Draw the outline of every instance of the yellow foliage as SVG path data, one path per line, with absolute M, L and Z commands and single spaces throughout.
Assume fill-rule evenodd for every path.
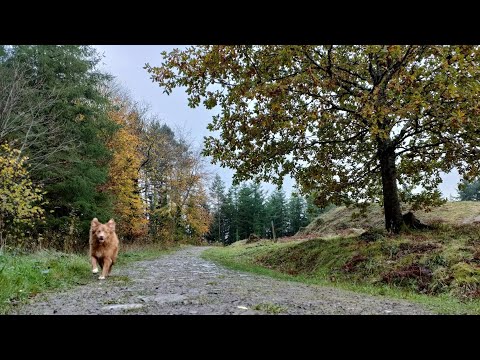
M 169 196 L 171 201 L 176 205 L 177 210 L 177 214 L 181 216 L 190 235 L 195 237 L 202 236 L 208 232 L 211 220 L 207 210 L 202 204 L 206 204 L 207 197 L 203 186 L 202 175 L 198 170 L 199 160 L 194 157 L 190 157 L 188 161 L 184 161 L 181 167 L 177 165 L 177 167 L 173 168 L 168 177 Z
M 44 210 L 41 206 L 46 203 L 43 199 L 44 194 L 40 187 L 34 185 L 31 180 L 26 165 L 27 157 L 21 155 L 20 151 L 12 148 L 6 143 L 0 146 L 0 243 L 0 247 L 5 245 L 5 235 L 19 229 L 20 225 L 32 226 L 35 219 L 44 219 Z
M 200 191 L 196 192 L 190 196 L 187 206 L 186 211 L 186 216 L 187 224 L 191 227 L 192 231 L 195 235 L 203 235 L 207 233 L 209 229 L 212 220 L 210 215 L 206 208 L 201 205 L 206 203 L 206 195 L 204 190 L 200 188 Z
M 146 234 L 146 230 L 147 220 L 145 216 L 144 205 L 141 198 L 138 187 L 138 173 L 142 160 L 142 156 L 139 150 L 140 144 L 140 140 L 138 135 L 135 130 L 138 119 L 138 114 L 130 110 L 123 104 L 119 104 L 118 108 L 109 112 L 109 117 L 120 126 L 114 137 L 106 146 L 113 151 L 113 157 L 109 167 L 109 176 L 106 188 L 113 196 L 114 210 L 118 219 L 118 227 L 120 234 L 124 235 L 131 238 L 136 238 Z

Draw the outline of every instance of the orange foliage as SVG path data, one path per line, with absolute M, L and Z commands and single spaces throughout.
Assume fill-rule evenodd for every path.
M 109 166 L 109 176 L 106 188 L 113 196 L 114 211 L 116 213 L 119 232 L 122 235 L 132 239 L 140 237 L 146 234 L 147 228 L 147 221 L 143 202 L 141 198 L 138 186 L 139 170 L 142 160 L 142 156 L 139 150 L 140 144 L 140 140 L 136 125 L 139 119 L 138 113 L 130 109 L 124 104 L 119 104 L 118 108 L 109 112 L 110 118 L 117 123 L 120 127 L 113 138 L 106 146 L 113 151 L 113 158 Z

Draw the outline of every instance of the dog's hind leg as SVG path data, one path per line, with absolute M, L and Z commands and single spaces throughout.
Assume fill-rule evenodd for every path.
M 113 260 L 109 268 L 108 273 L 109 274 L 110 274 L 114 264 Z
M 112 263 L 112 261 L 109 257 L 103 259 L 103 264 L 102 273 L 99 277 L 100 280 L 105 279 L 108 274 L 109 274 Z

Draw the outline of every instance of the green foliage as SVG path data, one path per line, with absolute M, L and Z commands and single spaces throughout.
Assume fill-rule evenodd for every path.
M 7 55 L 7 50 L 5 46 L 6 45 L 0 45 L 0 63 L 4 61 Z
M 259 184 L 244 184 L 239 187 L 236 207 L 237 213 L 236 217 L 237 221 L 237 233 L 239 239 L 245 239 L 249 237 L 249 235 L 253 233 L 261 237 L 265 236 L 265 217 L 264 196 Z
M 460 285 L 469 284 L 473 284 L 480 285 L 480 270 L 476 267 L 466 263 L 462 262 L 456 264 L 452 266 L 453 274 L 455 281 Z
M 307 207 L 306 200 L 296 192 L 292 193 L 291 197 L 287 199 L 284 192 L 280 190 L 275 191 L 267 197 L 259 184 L 251 183 L 243 183 L 239 186 L 234 185 L 225 193 L 224 185 L 218 174 L 212 184 L 212 197 L 221 201 L 217 204 L 216 199 L 212 207 L 214 221 L 210 229 L 209 241 L 217 241 L 219 232 L 218 216 L 221 216 L 220 241 L 225 244 L 230 244 L 236 241 L 248 238 L 253 233 L 262 238 L 273 238 L 272 227 L 273 222 L 277 237 L 281 237 L 295 235 L 299 229 L 308 224 Z
M 288 230 L 287 235 L 294 235 L 302 228 L 308 225 L 309 221 L 307 211 L 307 201 L 296 192 L 292 192 L 292 193 L 288 202 Z
M 51 136 L 52 131 L 45 131 L 37 135 L 45 138 L 40 148 L 30 148 L 28 152 L 35 152 L 36 157 L 44 159 L 43 163 L 32 172 L 32 181 L 44 183 L 49 203 L 47 207 L 47 227 L 38 231 L 52 230 L 57 231 L 66 224 L 70 223 L 69 217 L 72 212 L 80 217 L 80 232 L 87 243 L 89 224 L 93 217 L 108 218 L 113 215 L 111 200 L 108 194 L 100 192 L 99 187 L 107 181 L 108 165 L 111 155 L 105 144 L 118 127 L 107 115 L 108 98 L 103 89 L 111 76 L 95 70 L 100 58 L 91 46 L 63 45 L 19 45 L 13 47 L 6 65 L 19 64 L 26 69 L 30 85 L 40 90 L 40 96 L 53 96 L 54 100 L 48 107 L 42 110 L 42 116 L 55 118 L 55 136 Z M 51 147 L 58 149 L 55 153 L 51 153 Z
M 210 188 L 210 197 L 212 201 L 213 218 L 207 238 L 209 241 L 220 242 L 224 243 L 226 239 L 226 222 L 225 224 L 226 216 L 225 208 L 226 202 L 225 185 L 220 176 L 216 174 Z
M 252 183 L 251 188 L 252 192 L 251 193 L 251 210 L 253 217 L 253 233 L 261 237 L 266 236 L 268 225 L 269 224 L 265 224 L 265 218 L 266 220 L 268 210 L 266 209 L 265 198 L 266 195 L 261 187 L 259 183 Z
M 320 215 L 326 212 L 334 207 L 334 205 L 330 204 L 323 208 L 318 207 L 315 203 L 316 198 L 315 193 L 310 193 L 306 198 L 307 207 L 306 211 L 307 213 L 308 223 L 312 222 L 315 219 Z
M 480 201 L 480 180 L 478 179 L 472 182 L 468 182 L 463 180 L 458 186 L 458 199 L 461 201 Z
M 237 209 L 238 201 L 238 186 L 232 186 L 228 191 L 226 197 L 223 213 L 225 214 L 225 232 L 226 234 L 224 244 L 230 244 L 239 240 L 240 240 L 238 229 L 238 213 Z
M 111 81 L 112 76 L 97 69 L 101 58 L 93 47 L 73 45 L 14 45 L 0 47 L 0 143 L 6 142 L 20 151 L 19 158 L 28 157 L 29 175 L 33 186 L 43 188 L 45 222 L 35 224 L 28 234 L 30 244 L 70 251 L 81 249 L 88 243 L 88 233 L 91 219 L 96 217 L 104 222 L 113 217 L 117 219 L 120 240 L 135 241 L 148 232 L 153 240 L 178 241 L 182 240 L 199 241 L 208 230 L 210 220 L 204 182 L 205 176 L 202 159 L 186 140 L 154 118 L 149 118 L 147 108 L 134 102 Z M 6 224 L 9 230 L 22 232 L 25 228 Z
M 44 218 L 44 210 L 42 206 L 46 205 L 43 199 L 44 193 L 40 187 L 33 184 L 28 173 L 26 165 L 27 158 L 22 156 L 19 150 L 13 149 L 7 144 L 2 144 L 0 148 L 0 248 L 3 248 L 7 242 L 7 235 L 24 235 L 21 230 L 32 228 L 40 220 Z M 8 244 L 11 245 L 19 245 L 17 244 Z
M 287 203 L 285 191 L 276 189 L 270 196 L 267 201 L 266 208 L 268 229 L 267 234 L 269 238 L 273 238 L 273 230 L 271 227 L 272 222 L 274 227 L 276 237 L 282 237 L 288 235 L 288 212 Z
M 456 287 L 456 294 L 462 296 L 469 298 L 470 297 L 480 297 L 480 270 L 477 266 L 463 262 L 461 262 L 452 266 L 453 276 L 453 281 L 452 285 Z
M 364 45 L 315 46 L 311 45 L 204 45 L 163 53 L 163 63 L 160 67 L 144 66 L 168 95 L 176 87 L 186 87 L 190 106 L 195 107 L 201 103 L 209 109 L 218 107 L 220 112 L 207 127 L 220 135 L 205 138 L 205 155 L 212 156 L 213 160 L 236 170 L 235 181 L 252 179 L 282 183 L 283 175 L 292 175 L 305 192 L 317 192 L 317 205 L 375 202 L 384 204 L 387 229 L 399 230 L 402 221 L 399 206 L 397 184 L 409 190 L 419 185 L 424 191 L 408 200 L 414 209 L 438 205 L 443 201 L 436 190 L 441 180 L 440 173 L 456 169 L 468 180 L 479 174 L 480 164 L 478 160 L 480 103 L 477 98 L 480 88 L 480 46 Z

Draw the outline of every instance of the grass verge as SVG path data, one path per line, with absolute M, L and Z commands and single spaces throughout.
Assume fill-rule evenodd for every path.
M 419 303 L 437 314 L 480 314 L 480 301 L 478 291 L 480 283 L 479 268 L 476 262 L 478 258 L 478 228 L 462 229 L 443 226 L 433 231 L 421 232 L 411 232 L 400 236 L 384 237 L 380 235 L 373 240 L 364 241 L 361 237 L 342 237 L 285 243 L 273 243 L 267 240 L 252 244 L 208 249 L 203 253 L 203 257 L 231 268 L 281 279 L 325 286 L 333 286 L 366 294 L 407 300 Z
M 52 290 L 63 289 L 78 285 L 84 285 L 96 280 L 92 278 L 89 257 L 85 254 L 66 254 L 61 252 L 49 250 L 43 250 L 32 254 L 18 254 L 0 253 L 0 314 L 7 314 L 12 307 L 19 305 L 37 294 Z M 167 249 L 159 245 L 130 246 L 126 245 L 121 248 L 115 267 L 120 267 L 135 261 L 153 259 L 179 248 L 171 248 Z

